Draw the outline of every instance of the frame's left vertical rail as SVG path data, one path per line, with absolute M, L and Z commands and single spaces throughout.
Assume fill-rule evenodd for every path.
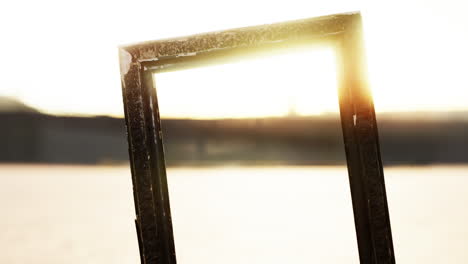
M 140 216 L 139 210 L 136 186 L 135 173 L 134 169 L 133 162 L 131 162 L 130 167 L 132 178 L 132 187 L 134 198 L 134 205 L 136 218 L 134 222 L 135 222 L 139 251 L 141 263 L 144 263 L 144 258 L 142 245 L 140 228 L 138 218 L 139 214 Z M 129 121 L 127 118 L 128 114 L 127 113 L 127 106 L 125 94 L 125 90 L 124 88 L 125 86 L 122 77 L 122 87 L 123 101 L 125 121 L 125 126 L 127 130 L 126 133 L 127 137 L 128 149 L 130 160 L 133 160 L 133 155 L 131 149 L 132 149 L 131 142 L 131 138 L 130 134 L 131 132 L 129 128 Z
M 120 56 L 122 88 L 128 139 L 131 170 L 136 214 L 136 224 L 142 264 L 175 264 L 175 256 L 173 243 L 172 224 L 170 231 L 170 238 L 168 242 L 167 225 L 161 222 L 165 220 L 162 216 L 166 213 L 162 201 L 169 201 L 162 199 L 160 189 L 162 184 L 154 184 L 160 181 L 166 185 L 165 189 L 167 194 L 167 184 L 165 166 L 161 168 L 160 163 L 154 163 L 154 158 L 159 155 L 155 152 L 157 147 L 154 143 L 154 122 L 151 122 L 155 115 L 150 111 L 153 107 L 145 95 L 149 89 L 145 86 L 141 63 L 137 60 L 137 56 L 130 51 L 121 48 Z M 172 243 L 172 254 L 169 253 L 168 248 Z M 161 176 L 165 179 L 156 179 Z M 157 172 L 164 170 L 163 174 Z
M 175 248 L 169 197 L 168 187 L 162 131 L 156 88 L 153 79 L 153 72 L 142 67 L 141 71 L 142 81 L 142 90 L 144 102 L 144 110 L 147 133 L 147 145 L 149 146 L 150 156 L 151 171 L 155 212 L 157 224 L 157 229 L 160 252 L 160 263 L 169 264 L 176 264 Z

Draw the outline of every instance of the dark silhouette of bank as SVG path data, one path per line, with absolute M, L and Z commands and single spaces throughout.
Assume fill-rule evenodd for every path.
M 338 115 L 329 114 L 312 117 L 296 117 L 243 119 L 202 120 L 180 119 L 163 119 L 165 149 L 168 165 L 215 165 L 228 164 L 263 165 L 287 164 L 296 165 L 326 165 L 345 164 L 345 159 L 341 128 Z M 43 114 L 19 102 L 0 97 L 0 162 L 84 164 L 113 163 L 128 162 L 128 155 L 124 120 L 119 118 L 103 117 L 75 117 L 55 116 Z M 383 160 L 386 165 L 398 165 L 448 163 L 467 163 L 468 135 L 468 122 L 466 113 L 402 113 L 400 114 L 378 114 L 378 120 Z

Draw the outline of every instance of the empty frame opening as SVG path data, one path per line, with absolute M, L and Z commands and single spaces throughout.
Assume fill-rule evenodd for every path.
M 336 60 L 333 49 L 321 48 L 306 50 L 299 50 L 268 57 L 259 57 L 228 63 L 153 74 L 162 121 L 177 258 L 180 263 L 349 263 L 358 259 L 351 203 L 338 106 Z
M 281 117 L 295 115 L 302 116 L 317 115 L 332 112 L 338 112 L 338 102 L 336 78 L 336 61 L 333 49 L 326 48 L 300 49 L 279 55 L 258 57 L 234 62 L 168 72 L 156 73 L 155 78 L 161 113 L 162 117 L 175 118 L 207 119 L 238 118 Z

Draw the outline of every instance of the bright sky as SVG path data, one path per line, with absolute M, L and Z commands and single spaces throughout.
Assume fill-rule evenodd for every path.
M 280 116 L 291 114 L 314 115 L 326 112 L 337 112 L 339 108 L 338 104 L 336 62 L 333 50 L 321 48 L 310 50 L 298 50 L 280 55 L 245 60 L 214 66 L 196 68 L 187 70 L 159 73 L 154 78 L 157 89 L 161 115 L 183 118 L 195 117 L 212 118 L 221 118 L 225 117 L 238 118 L 247 117 Z
M 0 2 L 0 94 L 15 97 L 45 112 L 59 114 L 112 115 L 123 116 L 117 46 L 122 44 L 246 26 L 360 10 L 363 16 L 370 82 L 374 95 L 377 111 L 458 110 L 468 110 L 468 81 L 465 71 L 468 67 L 468 18 L 465 14 L 468 4 L 465 0 L 425 1 L 421 0 L 373 1 L 332 0 L 326 1 L 266 1 L 240 0 L 224 2 L 217 0 L 181 1 L 99 1 L 95 0 L 67 1 L 44 1 L 21 0 Z M 213 117 L 212 111 L 217 111 L 220 116 L 279 115 L 286 114 L 292 106 L 300 114 L 312 114 L 328 111 L 327 107 L 333 106 L 335 98 L 332 93 L 323 93 L 323 99 L 303 100 L 312 94 L 299 84 L 293 89 L 276 90 L 271 96 L 271 105 L 282 106 L 275 109 L 258 104 L 254 99 L 231 94 L 231 103 L 227 100 L 219 108 L 213 103 L 194 113 L 200 117 Z M 173 87 L 179 78 L 167 74 L 158 79 L 158 89 L 162 113 L 172 116 L 182 116 L 188 113 L 180 113 L 180 93 L 164 93 L 164 87 Z M 333 70 L 325 71 L 333 62 L 329 51 L 307 54 L 320 59 L 321 63 L 307 65 L 323 71 L 311 84 L 315 87 L 329 87 L 334 85 Z M 201 82 L 204 69 L 197 69 L 186 75 Z M 233 112 L 236 101 L 242 101 L 245 113 Z M 242 70 L 248 75 L 253 72 L 240 67 L 226 65 L 230 72 Z M 257 68 L 261 64 L 271 68 L 271 63 L 267 61 L 253 62 Z M 212 88 L 207 88 L 206 92 L 229 98 Z M 254 91 L 250 89 L 252 97 L 264 94 L 264 90 Z M 293 78 L 276 75 L 279 83 Z M 300 59 L 294 54 L 282 60 Z M 187 91 L 186 98 L 191 92 L 179 87 L 179 91 Z M 309 77 L 302 76 L 303 80 L 310 81 Z M 291 74 L 300 74 L 291 70 Z

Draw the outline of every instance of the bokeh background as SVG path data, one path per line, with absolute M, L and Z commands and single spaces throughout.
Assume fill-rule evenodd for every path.
M 468 214 L 463 209 L 468 200 L 468 137 L 468 80 L 464 71 L 468 61 L 467 4 L 463 1 L 280 1 L 140 1 L 17 1 L 0 3 L 0 248 L 0 263 L 139 263 L 139 256 L 135 230 L 133 200 L 124 122 L 117 47 L 123 44 L 188 35 L 203 32 L 360 10 L 363 18 L 369 80 L 376 106 L 396 256 L 398 263 L 466 263 L 468 259 Z M 154 75 L 161 108 L 178 263 L 358 263 L 358 258 L 336 92 L 335 54 L 332 50 L 323 47 L 312 50 L 296 50 L 284 55 Z

